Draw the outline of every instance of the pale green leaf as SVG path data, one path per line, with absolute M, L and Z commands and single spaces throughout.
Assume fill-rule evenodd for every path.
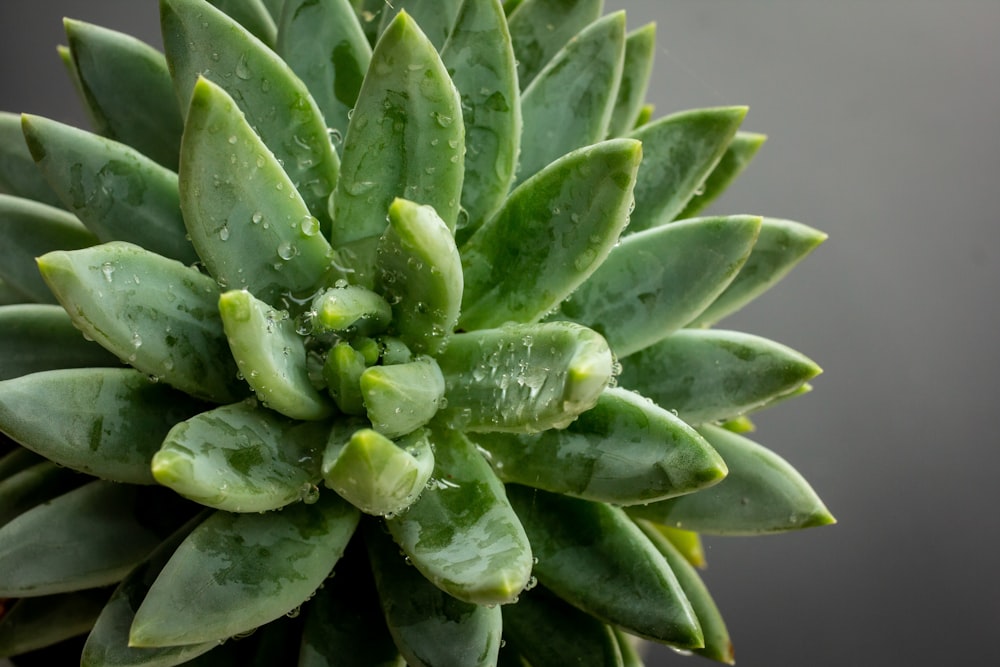
M 622 77 L 617 94 L 617 98 L 608 131 L 608 137 L 624 136 L 634 128 L 644 102 L 650 80 L 655 52 L 656 24 L 650 23 L 630 33 L 626 37 Z
M 518 77 L 523 91 L 543 68 L 568 41 L 601 16 L 604 0 L 524 0 L 511 8 L 512 2 L 505 3 L 518 70 Z
M 437 412 L 445 392 L 445 381 L 438 364 L 432 357 L 424 356 L 407 363 L 388 365 L 378 365 L 367 368 L 360 377 L 360 386 L 367 414 L 375 430 L 390 438 L 395 438 L 410 432 L 427 423 Z
M 61 207 L 62 203 L 59 197 L 52 189 L 40 171 L 34 167 L 35 162 L 24 140 L 21 125 L 21 116 L 14 114 L 0 111 L 0 193 L 29 199 L 53 206 Z
M 742 131 L 737 131 L 719 161 L 700 187 L 696 191 L 682 211 L 675 216 L 680 220 L 693 217 L 718 198 L 725 190 L 744 170 L 766 140 L 766 135 Z

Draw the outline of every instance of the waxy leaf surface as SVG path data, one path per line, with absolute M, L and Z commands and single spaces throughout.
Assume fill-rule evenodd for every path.
M 33 200 L 52 206 L 62 207 L 62 201 L 45 179 L 42 173 L 33 166 L 35 162 L 24 140 L 21 125 L 21 117 L 16 114 L 0 111 L 0 193 Z
M 79 330 L 75 328 L 65 310 L 59 306 L 44 304 L 14 304 L 0 307 L 0 348 L 5 352 L 0 358 L 0 381 L 42 371 L 81 367 L 116 367 L 121 365 L 119 359 L 93 341 L 86 340 Z
M 526 0 L 507 10 L 511 38 L 517 58 L 518 76 L 522 90 L 527 87 L 543 68 L 568 41 L 593 22 L 599 19 L 603 6 L 603 0 Z
M 745 169 L 766 140 L 766 135 L 742 131 L 737 131 L 719 161 L 700 187 L 696 191 L 684 208 L 676 217 L 682 219 L 693 217 L 718 198 L 725 190 Z
M 656 25 L 651 23 L 628 34 L 626 38 L 621 82 L 617 92 L 617 97 L 608 131 L 608 137 L 624 136 L 633 129 L 645 99 L 652 70 L 655 49 Z
M 372 366 L 365 370 L 360 377 L 360 386 L 367 414 L 375 429 L 387 437 L 394 438 L 410 432 L 427 423 L 437 413 L 445 392 L 445 381 L 437 362 L 431 357 L 419 357 L 411 362 L 399 364 Z
M 381 31 L 386 30 L 393 18 L 401 11 L 406 11 L 418 25 L 439 52 L 451 33 L 461 5 L 465 4 L 463 0 L 397 0 L 386 6 L 386 10 L 381 13 Z
M 213 5 L 235 20 L 252 34 L 269 47 L 274 48 L 277 37 L 277 28 L 275 20 L 263 0 L 208 0 Z

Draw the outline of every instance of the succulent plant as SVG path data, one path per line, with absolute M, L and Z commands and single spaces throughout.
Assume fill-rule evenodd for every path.
M 699 534 L 761 534 L 829 524 L 833 519 L 807 483 L 781 458 L 745 437 L 751 412 L 805 392 L 819 367 L 781 344 L 712 326 L 773 285 L 825 237 L 800 223 L 747 215 L 696 217 L 748 164 L 764 137 L 739 130 L 745 107 L 698 109 L 657 118 L 644 103 L 654 51 L 654 26 L 627 32 L 623 12 L 604 15 L 601 0 L 396 0 L 160 0 L 164 53 L 121 33 L 68 19 L 62 57 L 95 126 L 94 134 L 38 116 L 0 116 L 0 431 L 0 655 L 18 655 L 82 636 L 82 665 L 270 664 L 329 665 L 639 665 L 632 636 L 731 663 L 732 649 L 723 621 L 694 568 L 701 563 Z

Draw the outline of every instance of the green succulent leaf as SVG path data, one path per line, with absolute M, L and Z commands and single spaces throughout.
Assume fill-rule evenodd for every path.
M 514 51 L 511 45 L 507 23 L 499 0 L 488 0 L 484 2 L 464 2 L 457 18 L 455 30 L 441 51 L 441 56 L 460 94 L 466 138 L 465 173 L 459 215 L 456 225 L 456 236 L 463 242 L 491 215 L 499 208 L 514 180 L 520 146 L 521 128 L 521 104 Z
M 692 492 L 718 482 L 727 474 L 724 462 L 696 431 L 671 413 L 624 389 L 606 389 L 593 408 L 583 413 L 565 429 L 552 429 L 535 434 L 484 433 L 475 437 L 476 443 L 486 450 L 488 459 L 501 479 L 576 497 L 625 505 L 643 503 Z
M 464 0 L 394 0 L 391 4 L 387 4 L 388 11 L 382 11 L 380 32 L 384 32 L 395 16 L 402 11 L 407 12 L 415 21 L 436 49 L 440 51 L 450 35 L 455 24 L 457 15 Z
M 72 84 L 78 96 L 84 103 L 84 110 L 89 120 L 92 127 L 99 127 L 103 125 L 104 121 L 96 116 L 95 111 L 91 108 L 87 102 L 86 95 L 83 84 L 72 53 L 69 47 L 64 45 L 59 45 L 57 48 L 57 53 Z M 173 161 L 176 165 L 176 156 Z
M 532 325 L 514 325 L 453 335 L 437 358 L 444 376 L 446 405 L 440 414 L 455 427 L 467 431 L 536 432 L 551 428 L 564 428 L 581 413 L 593 407 L 612 378 L 614 360 L 606 341 L 593 331 L 571 323 L 556 322 Z
M 144 502 L 163 500 L 157 493 L 143 495 L 142 488 L 103 481 L 94 481 L 25 512 L 0 528 L 0 597 L 32 597 L 87 589 L 116 583 L 153 550 L 162 538 L 143 514 Z
M 259 298 L 274 305 L 286 294 L 302 296 L 311 294 L 322 283 L 329 266 L 331 248 L 320 232 L 320 223 L 299 195 L 293 182 L 254 131 L 226 90 L 201 77 L 194 87 L 182 148 L 183 159 L 180 174 L 181 206 L 191 239 L 207 269 L 220 283 L 232 289 L 249 289 Z
M 568 43 L 524 90 L 522 97 L 523 127 L 517 181 L 522 182 L 558 158 L 576 149 L 596 143 L 606 137 L 621 79 L 625 46 L 625 14 L 621 10 L 594 22 Z
M 437 52 L 408 13 L 399 13 L 379 39 L 356 104 L 344 143 L 342 171 L 334 201 L 333 245 L 342 251 L 341 258 L 364 274 L 371 267 L 373 244 L 386 228 L 386 211 L 397 196 L 433 207 L 451 230 L 455 228 L 460 202 L 464 170 L 464 127 L 459 96 Z
M 717 427 L 705 425 L 698 429 L 728 464 L 729 476 L 715 487 L 699 493 L 641 506 L 629 507 L 632 516 L 662 524 L 710 534 L 733 535 L 749 535 L 789 531 L 835 523 L 835 520 L 807 482 L 781 457 L 751 440 Z
M 467 330 L 494 327 L 510 321 L 527 322 L 536 320 L 553 309 L 594 271 L 608 255 L 627 223 L 637 171 L 642 155 L 642 146 L 636 141 L 618 139 L 579 149 L 557 160 L 516 189 L 495 216 L 480 228 L 461 249 L 465 282 L 460 327 Z
M 416 352 L 436 353 L 443 346 L 457 324 L 462 300 L 463 282 L 461 259 L 451 231 L 432 208 L 401 199 L 395 199 L 389 209 L 389 225 L 378 242 L 376 285 L 392 306 L 393 326 L 400 339 Z
M 606 260 L 561 306 L 555 317 L 566 318 L 591 327 L 605 336 L 617 355 L 624 357 L 656 343 L 682 327 L 714 301 L 732 281 L 750 254 L 761 226 L 761 218 L 748 215 L 688 220 L 626 236 L 620 245 L 613 248 Z
M 0 482 L 0 527 L 32 508 L 74 489 L 89 479 L 48 461 L 43 461 L 5 476 Z
M 152 459 L 152 473 L 157 482 L 200 504 L 232 512 L 264 512 L 280 508 L 300 500 L 315 500 L 316 485 L 321 478 L 321 460 L 327 427 L 323 423 L 294 421 L 248 402 L 241 402 L 201 413 L 174 426 L 165 437 L 161 447 Z
M 677 412 L 684 421 L 695 424 L 729 419 L 766 404 L 774 399 L 794 391 L 805 382 L 820 373 L 821 369 L 811 360 L 783 345 L 760 337 L 738 332 L 721 330 L 681 330 L 653 345 L 622 360 L 621 383 L 650 398 L 663 407 Z
M 678 582 L 663 557 L 621 509 L 606 504 L 565 497 L 517 485 L 508 485 L 508 496 L 524 527 L 538 561 L 533 571 L 540 582 L 564 600 L 602 621 L 625 629 L 632 633 L 680 648 L 695 648 L 703 646 L 702 634 L 696 617 Z
M 367 367 L 360 377 L 360 386 L 367 414 L 375 430 L 390 438 L 401 436 L 422 426 L 436 415 L 445 393 L 445 381 L 438 363 L 432 357 L 424 356 L 407 363 Z
M 64 124 L 37 116 L 24 115 L 22 121 L 25 139 L 38 166 L 68 208 L 103 242 L 118 240 L 131 242 L 162 255 L 190 265 L 199 259 L 186 237 L 186 231 L 179 207 L 177 175 L 131 147 Z
M 5 282 L 30 300 L 43 303 L 55 303 L 55 299 L 39 273 L 35 258 L 50 251 L 59 250 L 71 250 L 88 247 L 98 243 L 98 239 L 80 223 L 76 217 L 64 210 L 18 197 L 0 194 L 0 276 Z
M 703 569 L 707 566 L 704 547 L 700 535 L 696 532 L 654 523 L 647 523 L 643 527 L 649 527 L 660 533 L 684 558 L 690 565 L 696 568 Z
M 364 513 L 376 515 L 392 515 L 407 509 L 423 491 L 434 469 L 435 458 L 427 429 L 420 429 L 404 436 L 398 443 L 371 429 L 362 428 L 356 431 L 345 442 L 338 429 L 334 430 L 326 449 L 323 460 L 323 477 L 326 484 Z
M 310 314 L 310 321 L 313 334 L 337 333 L 349 336 L 365 336 L 382 333 L 392 320 L 392 309 L 388 302 L 377 293 L 357 285 L 344 285 L 331 288 L 320 293 L 313 299 Z
M 52 206 L 61 207 L 63 202 L 47 182 L 41 172 L 33 166 L 34 160 L 23 138 L 20 115 L 0 111 L 0 193 L 33 200 Z
M 474 445 L 460 431 L 436 430 L 434 436 L 435 452 L 434 479 L 409 509 L 386 522 L 391 534 L 419 571 L 431 582 L 459 600 L 484 605 L 505 604 L 513 601 L 528 583 L 532 567 L 532 551 L 525 532 L 507 499 L 504 489 Z
M 362 27 L 349 0 L 285 0 L 282 17 L 278 27 L 277 51 L 309 89 L 329 128 L 335 131 L 332 135 L 335 141 L 346 132 L 351 109 L 355 106 L 364 76 L 370 62 L 372 50 Z
M 16 305 L 24 303 L 27 298 L 0 278 L 0 305 L 4 306 L 9 305 Z
M 624 136 L 634 128 L 644 102 L 650 80 L 655 52 L 656 24 L 650 23 L 628 34 L 626 38 L 621 82 L 618 89 L 617 98 L 608 130 L 608 137 Z
M 727 289 L 703 312 L 691 322 L 689 326 L 708 326 L 734 312 L 770 288 L 785 276 L 803 259 L 827 238 L 826 234 L 802 224 L 790 221 L 764 217 L 757 241 L 748 259 Z
M 217 308 L 219 289 L 215 281 L 192 268 L 126 243 L 114 242 L 72 252 L 51 252 L 39 258 L 38 265 L 45 279 L 79 330 L 137 368 L 193 396 L 216 402 L 231 402 L 245 393 L 236 380 L 236 367 L 231 356 Z
M 65 19 L 64 23 L 74 67 L 85 102 L 100 134 L 130 146 L 169 169 L 176 169 L 183 122 L 164 56 L 154 48 L 128 35 L 80 21 Z
M 128 640 L 130 628 L 134 620 L 136 611 L 155 580 L 177 547 L 205 517 L 198 516 L 165 540 L 149 557 L 130 572 L 118 586 L 96 620 L 83 648 L 80 667 L 170 667 L 181 664 L 218 646 L 218 642 L 214 641 L 159 648 L 141 648 L 129 646 Z
M 507 645 L 515 650 L 533 665 L 572 665 L 582 667 L 622 667 L 622 657 L 613 630 L 602 622 L 570 605 L 542 587 L 538 587 L 520 594 L 518 603 L 503 606 L 503 630 Z
M 131 369 L 84 368 L 46 371 L 0 382 L 0 429 L 26 447 L 61 465 L 104 479 L 133 484 L 153 484 L 154 480 L 149 465 L 163 438 L 174 424 L 204 409 L 201 403 L 167 386 L 151 382 L 145 374 Z M 46 419 L 37 419 L 39 413 L 46 414 Z
M 693 653 L 712 660 L 726 664 L 734 664 L 734 649 L 727 628 L 719 611 L 707 588 L 695 569 L 685 558 L 683 554 L 652 524 L 641 520 L 636 522 L 650 541 L 663 555 L 692 606 L 702 628 L 705 642 L 704 647 L 693 649 Z
M 330 220 L 327 201 L 337 181 L 339 162 L 328 136 L 326 123 L 305 85 L 277 55 L 233 20 L 203 0 L 161 0 L 161 18 L 166 54 L 178 98 L 189 116 L 199 77 L 206 77 L 219 86 L 234 100 L 267 149 L 257 145 L 246 155 L 247 145 L 235 150 L 248 162 L 238 159 L 239 166 L 252 171 L 261 155 L 268 165 L 277 160 L 288 177 L 272 176 L 267 184 L 261 184 L 255 200 L 281 183 L 284 193 L 293 194 L 288 182 L 294 185 L 311 215 L 318 219 L 324 232 L 328 231 Z M 205 174 L 202 183 L 212 183 L 215 174 L 233 173 L 229 159 L 234 147 L 223 145 L 234 133 L 230 127 L 219 127 L 221 136 L 204 149 L 219 162 L 217 171 Z M 187 149 L 182 149 L 182 163 L 191 159 Z M 245 223 L 253 214 L 252 209 L 239 219 Z M 192 133 L 190 117 L 184 135 Z M 241 132 L 235 132 L 239 142 L 246 141 Z M 202 127 L 194 134 L 203 134 L 207 131 Z M 273 172 L 273 167 L 267 166 L 265 172 Z M 270 219 L 272 226 L 279 220 Z M 192 49 L 191 44 L 202 45 Z
M 0 482 L 16 474 L 37 464 L 45 462 L 44 458 L 25 448 L 18 445 L 0 436 Z
M 639 115 L 637 117 L 635 123 L 635 128 L 640 128 L 646 125 L 651 121 L 655 108 L 653 104 L 645 104 L 640 109 Z
M 360 379 L 367 366 L 364 355 L 355 349 L 347 342 L 340 342 L 333 346 L 328 352 L 323 368 L 323 376 L 330 394 L 341 412 L 350 415 L 365 415 L 365 407 L 360 385 Z
M 13 656 L 32 651 L 88 632 L 108 598 L 108 590 L 100 589 L 37 597 L 27 597 L 13 603 L 0 619 L 0 656 Z
M 381 14 L 387 7 L 384 0 L 351 0 L 360 23 L 370 44 L 374 45 L 379 35 L 379 30 L 381 23 Z
M 644 663 L 637 647 L 640 641 L 637 637 L 628 634 L 616 628 L 613 630 L 622 659 L 622 667 L 644 667 Z
M 522 90 L 526 88 L 545 66 L 566 43 L 589 25 L 598 20 L 602 13 L 603 0 L 526 0 L 518 3 L 505 2 L 505 9 L 507 13 L 513 47 L 518 59 L 518 77 Z
M 766 135 L 742 131 L 737 131 L 719 161 L 701 186 L 695 192 L 684 208 L 676 217 L 682 219 L 693 217 L 718 198 L 725 190 L 744 170 L 766 140 Z
M 215 641 L 246 632 L 283 616 L 300 605 L 322 584 L 341 556 L 357 524 L 358 512 L 334 494 L 322 494 L 315 504 L 298 503 L 278 512 L 262 514 L 234 514 L 218 511 L 198 526 L 178 548 L 155 581 L 135 615 L 130 634 L 130 646 L 154 647 Z
M 235 20 L 258 39 L 269 47 L 274 48 L 277 38 L 277 29 L 276 22 L 265 3 L 261 0 L 207 0 L 214 6 Z
M 380 523 L 369 522 L 365 531 L 366 541 L 384 614 L 392 637 L 410 667 L 435 667 L 441 665 L 460 665 L 464 667 L 488 667 L 496 664 L 501 642 L 502 617 L 500 606 L 485 606 L 461 601 L 435 586 L 405 560 L 398 547 L 385 533 Z
M 120 366 L 118 358 L 94 342 L 86 340 L 79 330 L 75 328 L 65 310 L 58 306 L 45 304 L 18 304 L 0 306 L 0 347 L 4 352 L 0 357 L 0 380 L 6 380 L 37 372 L 66 368 L 83 367 Z
M 280 21 L 282 14 L 283 7 L 291 1 L 286 2 L 286 0 L 261 0 L 261 1 L 276 24 Z
M 630 232 L 637 232 L 671 222 L 700 188 L 721 158 L 747 112 L 747 107 L 721 107 L 686 111 L 667 116 L 637 129 L 629 136 L 642 142 L 646 156 L 635 187 L 635 210 L 631 217 Z
M 219 311 L 232 354 L 242 375 L 265 406 L 293 419 L 312 420 L 323 419 L 332 413 L 333 406 L 328 397 L 321 395 L 311 383 L 307 367 L 303 337 L 297 333 L 297 326 L 285 311 L 277 311 L 245 290 L 232 290 L 219 296 Z

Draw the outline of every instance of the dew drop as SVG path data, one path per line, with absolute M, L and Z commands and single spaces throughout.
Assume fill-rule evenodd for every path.
M 238 140 L 237 136 L 235 135 L 230 135 L 228 139 L 228 143 L 231 144 L 236 144 Z
M 277 249 L 277 253 L 280 258 L 284 260 L 290 260 L 298 254 L 298 248 L 293 244 L 287 241 L 280 244 Z
M 260 223 L 263 218 L 263 214 L 259 212 L 255 212 L 252 216 L 251 218 L 251 222 L 256 225 Z
M 229 240 L 230 232 L 228 225 L 223 225 L 219 230 L 219 237 L 222 242 Z
M 103 275 L 105 280 L 109 283 L 111 283 L 113 279 L 114 267 L 111 262 L 104 262 L 101 267 L 101 271 Z
M 234 71 L 237 77 L 243 80 L 247 80 L 251 78 L 251 72 L 248 63 L 246 54 L 242 54 L 237 63 Z
M 303 218 L 300 223 L 300 229 L 303 235 L 309 237 L 315 236 L 320 230 L 320 224 L 317 218 L 310 215 Z

